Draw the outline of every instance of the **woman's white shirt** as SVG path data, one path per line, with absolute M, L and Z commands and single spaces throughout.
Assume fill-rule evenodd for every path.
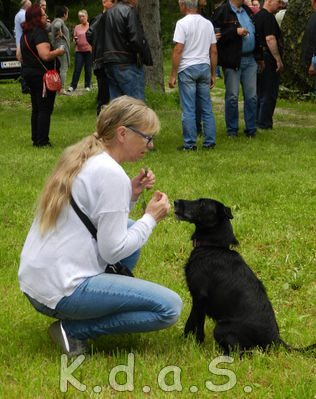
M 56 229 L 52 229 L 46 232 L 44 236 L 39 231 L 37 217 L 33 222 L 22 251 L 18 276 L 21 290 L 39 302 L 51 308 L 55 308 L 58 302 L 65 296 L 71 295 L 78 285 L 87 278 L 104 272 L 107 264 L 115 263 L 130 255 L 145 244 L 156 224 L 154 218 L 146 213 L 127 230 L 128 214 L 136 202 L 131 202 L 132 187 L 130 180 L 121 166 L 105 152 L 98 155 L 89 158 L 75 179 L 72 186 L 72 195 L 80 209 L 87 215 L 97 229 L 97 243 L 93 238 L 88 230 L 71 206 L 63 208 L 57 220 Z

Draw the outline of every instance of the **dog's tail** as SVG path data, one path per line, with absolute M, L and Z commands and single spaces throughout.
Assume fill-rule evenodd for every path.
M 285 348 L 290 351 L 307 352 L 307 351 L 316 350 L 316 344 L 313 344 L 306 347 L 299 348 L 295 348 L 289 345 L 282 340 L 280 338 L 280 344 Z

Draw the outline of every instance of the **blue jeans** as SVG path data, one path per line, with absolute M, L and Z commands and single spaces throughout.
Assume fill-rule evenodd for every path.
M 253 56 L 246 57 L 242 57 L 240 67 L 238 70 L 227 68 L 223 68 L 225 85 L 226 89 L 225 94 L 225 118 L 227 133 L 229 135 L 237 135 L 239 126 L 238 124 L 239 120 L 238 103 L 239 89 L 241 84 L 243 92 L 244 102 L 244 112 L 245 128 L 244 133 L 247 135 L 251 135 L 256 132 L 257 93 L 256 85 L 257 77 L 257 64 Z
M 180 100 L 182 111 L 182 119 L 183 139 L 185 147 L 190 147 L 196 144 L 197 135 L 196 116 L 196 107 L 197 105 L 203 122 L 204 139 L 203 145 L 207 146 L 211 144 L 215 144 L 216 130 L 210 95 L 210 82 L 211 80 L 210 65 L 206 64 L 200 64 L 198 65 L 193 65 L 178 73 L 178 80 Z
M 118 97 L 123 95 L 127 95 L 141 100 L 145 103 L 145 84 L 144 67 L 138 67 L 134 64 L 107 64 L 105 68 L 107 76 L 108 76 L 110 97 L 111 100 Z
M 257 88 L 258 92 L 257 122 L 257 127 L 264 129 L 272 129 L 273 125 L 273 116 L 277 100 L 279 88 L 280 74 L 276 72 L 277 65 L 275 60 L 273 56 L 268 51 L 264 51 L 264 59 L 265 67 L 262 73 L 258 74 Z
M 75 52 L 75 63 L 74 70 L 72 78 L 71 87 L 74 89 L 78 88 L 77 87 L 81 72 L 83 66 L 84 66 L 85 76 L 85 87 L 90 87 L 91 81 L 92 56 L 91 52 L 77 52 L 79 51 Z
M 135 278 L 119 275 L 102 273 L 88 278 L 82 282 L 70 296 L 62 298 L 58 303 L 55 309 L 51 309 L 26 295 L 31 303 L 37 311 L 48 316 L 62 320 L 63 327 L 67 334 L 77 339 L 84 340 L 106 334 L 116 334 L 140 332 L 147 332 L 166 328 L 177 322 L 182 309 L 182 299 L 174 292 L 167 288 L 151 282 Z M 140 254 L 140 249 L 120 262 L 132 271 Z M 129 221 L 129 226 L 134 222 Z

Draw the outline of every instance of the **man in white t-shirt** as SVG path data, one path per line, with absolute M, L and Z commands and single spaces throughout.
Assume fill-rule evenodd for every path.
M 184 17 L 177 22 L 173 40 L 175 44 L 172 57 L 172 71 L 169 83 L 170 88 L 176 87 L 176 78 L 178 75 L 179 92 L 182 111 L 182 124 L 184 145 L 177 149 L 188 151 L 197 149 L 196 144 L 197 135 L 196 124 L 196 106 L 200 110 L 203 123 L 204 135 L 203 148 L 212 150 L 215 146 L 215 140 L 216 132 L 215 123 L 210 96 L 210 88 L 214 87 L 215 83 L 215 73 L 217 62 L 217 56 L 216 39 L 212 23 L 197 13 L 198 0 L 179 0 L 180 11 Z

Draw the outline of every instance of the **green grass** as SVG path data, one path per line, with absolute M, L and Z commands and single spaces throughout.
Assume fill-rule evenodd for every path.
M 85 397 L 108 398 L 167 398 L 172 397 L 205 398 L 284 398 L 311 399 L 316 394 L 315 375 L 315 360 L 312 354 L 290 353 L 279 347 L 267 353 L 257 351 L 241 359 L 234 355 L 234 363 L 222 363 L 225 375 L 219 376 L 216 368 L 209 371 L 210 363 L 221 354 L 212 337 L 213 322 L 207 319 L 205 344 L 198 346 L 192 338 L 185 340 L 181 335 L 191 307 L 191 300 L 183 274 L 183 267 L 191 250 L 192 225 L 175 220 L 172 213 L 157 226 L 143 250 L 135 276 L 162 284 L 176 291 L 183 298 L 184 306 L 181 318 L 175 326 L 166 330 L 151 333 L 104 337 L 92 342 L 93 352 L 72 375 L 88 388 L 84 394 L 69 384 L 67 394 L 60 391 L 61 354 L 48 338 L 47 329 L 52 320 L 36 313 L 19 290 L 17 276 L 20 253 L 34 214 L 34 205 L 46 179 L 65 147 L 93 132 L 95 128 L 96 90 L 76 97 L 57 97 L 52 119 L 50 136 L 54 147 L 47 149 L 32 148 L 30 136 L 30 97 L 21 95 L 19 83 L 10 81 L 0 81 L 0 141 L 1 145 L 0 228 L 0 377 L 1 383 L 0 398 L 78 398 Z M 156 143 L 157 152 L 149 153 L 140 163 L 123 165 L 131 177 L 142 167 L 151 168 L 156 175 L 156 188 L 167 193 L 171 203 L 177 198 L 194 199 L 200 197 L 210 197 L 220 200 L 232 208 L 234 230 L 241 245 L 239 250 L 248 263 L 264 283 L 275 310 L 282 338 L 294 346 L 304 346 L 316 341 L 315 330 L 315 142 L 316 125 L 315 102 L 298 103 L 280 100 L 275 113 L 275 127 L 272 131 L 260 132 L 254 140 L 241 135 L 235 140 L 226 137 L 223 110 L 224 84 L 218 80 L 212 94 L 217 130 L 217 145 L 215 151 L 203 152 L 199 138 L 197 153 L 179 153 L 175 148 L 181 144 L 181 115 L 177 90 L 167 94 L 147 93 L 148 103 L 158 112 L 162 128 Z M 111 368 L 126 363 L 129 352 L 135 355 L 133 392 L 117 392 L 108 385 Z M 206 382 L 211 381 L 219 387 L 233 379 L 228 370 L 236 375 L 236 383 L 228 392 L 212 392 L 207 389 Z M 141 214 L 141 205 L 137 204 L 132 216 L 137 219 Z M 119 373 L 116 380 L 122 385 L 125 381 L 125 374 Z M 166 83 L 169 77 L 170 64 L 166 64 Z M 143 386 L 151 386 L 150 394 L 143 391 Z M 145 195 L 148 202 L 152 193 L 148 192 Z M 173 391 L 167 393 L 168 384 Z

